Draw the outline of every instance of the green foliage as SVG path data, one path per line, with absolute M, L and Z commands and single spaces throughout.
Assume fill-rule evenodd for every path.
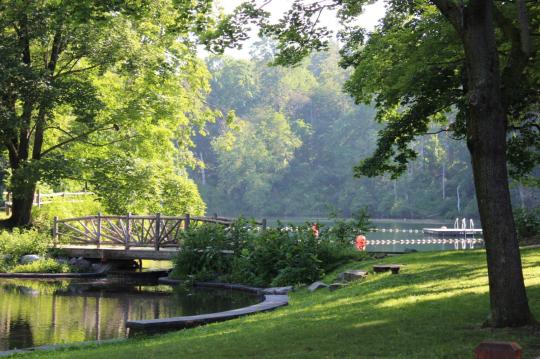
M 196 137 L 196 151 L 205 166 L 191 173 L 198 185 L 210 213 L 223 213 L 231 216 L 246 213 L 257 217 L 310 216 L 318 217 L 327 215 L 329 206 L 343 209 L 343 217 L 351 217 L 360 207 L 366 207 L 373 216 L 384 218 L 433 218 L 478 217 L 478 212 L 468 152 L 464 141 L 456 141 L 446 133 L 418 138 L 409 145 L 419 156 L 408 164 L 406 173 L 394 180 L 389 176 L 354 179 L 352 169 L 359 159 L 370 156 L 376 148 L 377 132 L 383 127 L 372 120 L 377 114 L 371 105 L 355 105 L 353 100 L 341 91 L 348 72 L 338 67 L 339 53 L 334 44 L 328 52 L 315 53 L 294 68 L 267 67 L 267 60 L 272 57 L 271 41 L 253 47 L 254 58 L 248 61 L 226 58 L 211 58 L 208 66 L 213 75 L 211 83 L 214 90 L 209 97 L 209 105 L 223 112 L 233 110 L 238 117 L 231 122 L 223 121 L 208 126 L 208 135 Z M 522 198 L 525 207 L 537 206 L 539 189 L 530 188 L 531 182 L 524 182 L 519 186 L 513 186 L 512 193 L 514 201 L 521 200 L 519 188 L 526 185 Z
M 311 130 L 299 135 L 302 143 L 279 181 L 271 183 L 272 200 L 253 214 L 253 208 L 242 208 L 238 193 L 217 193 L 211 188 L 202 191 L 211 210 L 224 209 L 229 212 L 276 216 L 291 215 L 323 215 L 327 204 L 346 209 L 346 216 L 361 206 L 368 206 L 371 214 L 383 217 L 478 217 L 475 195 L 465 140 L 468 94 L 462 39 L 432 2 L 388 1 L 385 16 L 370 34 L 357 21 L 368 1 L 350 1 L 318 2 L 296 1 L 278 22 L 271 24 L 264 14 L 238 11 L 241 16 L 253 15 L 263 26 L 262 33 L 269 37 L 252 50 L 253 59 L 244 65 L 226 60 L 212 81 L 220 89 L 222 79 L 227 82 L 228 96 L 239 95 L 231 105 L 235 110 L 240 102 L 242 114 L 269 104 L 278 108 L 290 119 L 302 118 Z M 511 36 L 521 31 L 516 14 L 516 2 L 493 2 L 496 10 L 497 43 L 505 92 L 508 121 L 508 157 L 510 174 L 523 185 L 538 186 L 540 152 L 538 102 L 539 72 L 538 37 L 531 35 L 534 56 L 526 57 L 518 51 L 520 36 Z M 344 26 L 339 35 L 341 45 L 339 55 L 333 44 L 319 37 L 327 33 L 316 20 L 333 7 Z M 250 78 L 250 89 L 262 88 L 258 95 L 250 91 L 249 102 L 243 101 L 245 85 L 239 80 L 222 74 L 240 69 L 244 78 Z M 536 2 L 527 2 L 526 9 L 532 30 L 539 27 L 540 8 Z M 295 86 L 296 81 L 283 81 L 288 70 L 310 85 L 308 91 Z M 536 206 L 538 202 L 537 190 L 527 197 L 525 207 Z M 297 66 L 292 69 L 264 67 L 268 62 Z M 212 154 L 204 153 L 210 169 L 216 167 Z M 224 105 L 218 92 L 210 103 Z M 340 92 L 344 84 L 354 103 Z M 515 74 L 510 68 L 525 65 Z M 364 177 L 381 175 L 376 181 Z M 322 48 L 329 49 L 326 53 L 314 51 Z M 205 175 L 212 180 L 212 172 L 208 170 Z M 348 71 L 338 69 L 337 62 Z
M 182 249 L 174 260 L 174 268 L 171 275 L 175 277 L 194 275 L 199 280 L 207 280 L 214 279 L 219 275 L 230 271 L 231 261 L 231 255 L 221 252 L 228 249 L 230 245 L 224 227 L 220 225 L 210 224 L 204 224 L 198 227 L 192 226 L 183 233 L 181 242 Z
M 200 211 L 202 205 L 197 192 L 187 178 L 186 168 L 198 163 L 191 152 L 192 142 L 191 137 L 216 115 L 204 105 L 209 76 L 204 65 L 196 56 L 196 44 L 200 35 L 213 29 L 212 0 L 188 2 L 166 0 L 134 2 L 70 1 L 48 1 L 25 3 L 14 1 L 0 5 L 0 115 L 0 143 L 9 160 L 8 184 L 16 200 L 30 199 L 38 181 L 57 187 L 68 178 L 85 183 L 101 198 L 108 211 L 150 211 L 163 202 L 171 202 L 171 188 L 180 189 L 188 203 L 180 208 L 171 205 L 164 211 L 189 210 Z M 12 225 L 28 225 L 29 213 L 20 213 L 16 205 Z
M 38 208 L 35 208 L 32 213 L 32 220 L 33 226 L 41 232 L 45 233 L 50 230 L 55 216 L 61 219 L 85 216 L 90 215 L 94 215 L 99 212 L 103 212 L 103 206 L 97 200 L 95 196 L 89 195 L 83 195 L 85 196 L 71 197 L 66 201 L 63 197 L 53 197 L 51 200 L 52 203 L 47 203 Z
M 270 228 L 261 231 L 250 222 L 240 219 L 228 228 L 213 224 L 206 224 L 186 231 L 181 252 L 176 256 L 173 276 L 183 278 L 190 277 L 196 280 L 213 280 L 218 279 L 230 282 L 247 284 L 264 287 L 308 283 L 314 281 L 346 260 L 363 258 L 363 254 L 356 251 L 352 245 L 335 234 L 324 235 L 330 231 L 323 232 L 318 238 L 314 236 L 311 225 L 307 224 L 299 227 L 286 227 L 280 224 L 275 228 Z
M 301 146 L 301 141 L 293 132 L 287 118 L 281 113 L 274 112 L 269 109 L 258 109 L 252 116 L 252 122 L 238 120 L 236 130 L 231 130 L 216 138 L 212 144 L 213 148 L 217 155 L 219 182 L 217 189 L 228 194 L 238 194 L 238 200 L 245 204 L 248 209 L 256 210 L 269 201 L 273 184 L 281 179 L 283 172 L 287 169 L 296 149 Z
M 355 169 L 355 176 L 377 176 L 388 172 L 395 178 L 406 171 L 408 162 L 414 161 L 419 156 L 413 145 L 416 138 L 429 132 L 432 127 L 439 128 L 457 138 L 464 139 L 468 105 L 466 58 L 463 48 L 463 33 L 455 29 L 456 23 L 447 13 L 453 4 L 447 7 L 438 2 L 418 2 L 388 1 L 385 8 L 386 12 L 378 27 L 368 34 L 358 23 L 358 18 L 371 1 L 365 0 L 333 1 L 324 2 L 295 1 L 277 22 L 270 23 L 268 14 L 246 11 L 239 7 L 233 17 L 222 19 L 224 23 L 234 22 L 235 18 L 246 16 L 257 19 L 262 27 L 260 32 L 276 41 L 273 64 L 298 65 L 312 52 L 329 49 L 330 31 L 318 21 L 325 11 L 335 10 L 343 27 L 337 34 L 343 44 L 341 51 L 341 67 L 353 69 L 344 89 L 359 103 L 374 103 L 377 109 L 377 120 L 386 124 L 379 132 L 376 149 L 370 157 L 363 160 Z M 537 36 L 525 32 L 516 2 L 494 2 L 494 22 L 506 115 L 509 122 L 509 148 L 510 173 L 518 178 L 527 177 L 540 163 L 540 150 L 538 113 L 539 105 L 537 90 L 540 84 Z M 540 21 L 540 6 L 535 2 L 526 2 L 523 11 L 531 29 L 536 29 Z M 521 42 L 530 42 L 531 53 L 516 50 L 529 48 Z
M 524 208 L 520 208 L 514 211 L 514 218 L 516 223 L 516 227 L 519 239 L 522 240 L 540 236 L 540 208 L 528 209 Z
M 51 258 L 41 259 L 27 264 L 20 264 L 15 266 L 11 268 L 10 272 L 17 273 L 67 273 L 73 271 L 69 265 L 60 263 L 55 260 Z
M 335 211 L 329 216 L 334 220 L 327 230 L 322 232 L 327 236 L 333 239 L 334 241 L 348 245 L 352 245 L 357 235 L 364 234 L 369 230 L 371 225 L 369 220 L 369 216 L 366 208 L 364 208 L 353 214 L 352 219 L 348 220 L 339 217 Z
M 0 256 L 2 256 L 4 265 L 7 266 L 12 266 L 17 264 L 22 256 L 29 254 L 35 254 L 43 256 L 47 253 L 48 248 L 52 241 L 52 238 L 49 233 L 41 233 L 36 230 L 25 230 L 13 229 L 13 231 L 4 231 L 0 232 Z

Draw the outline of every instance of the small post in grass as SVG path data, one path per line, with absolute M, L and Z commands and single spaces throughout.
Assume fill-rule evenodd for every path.
M 479 344 L 475 349 L 475 359 L 522 359 L 522 349 L 517 343 L 513 342 L 509 342 L 491 341 L 487 340 Z

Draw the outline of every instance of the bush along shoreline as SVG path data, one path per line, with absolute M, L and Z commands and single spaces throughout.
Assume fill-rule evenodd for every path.
M 189 282 L 202 281 L 216 281 L 249 285 L 259 287 L 274 287 L 306 284 L 318 280 L 342 264 L 354 260 L 360 261 L 368 257 L 367 253 L 357 251 L 353 245 L 356 235 L 364 233 L 370 228 L 367 216 L 362 210 L 352 221 L 336 220 L 331 226 L 320 226 L 307 223 L 300 226 L 287 226 L 279 222 L 277 226 L 263 230 L 251 221 L 241 218 L 228 227 L 215 224 L 206 224 L 196 227 L 191 227 L 182 234 L 182 251 L 175 257 L 171 277 Z
M 71 259 L 59 257 L 60 252 L 56 249 L 52 248 L 52 238 L 49 234 L 41 232 L 35 229 L 26 230 L 14 229 L 11 231 L 4 231 L 0 232 L 0 274 L 11 273 L 15 274 L 34 273 L 52 274 L 61 273 L 65 274 L 70 273 L 87 273 L 92 272 L 92 268 L 89 262 L 78 259 Z

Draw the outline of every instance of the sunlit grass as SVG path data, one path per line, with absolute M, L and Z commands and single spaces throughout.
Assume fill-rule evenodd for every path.
M 524 358 L 534 358 L 540 354 L 540 337 L 529 328 L 513 329 L 482 329 L 481 325 L 487 317 L 489 304 L 484 252 L 479 250 L 470 252 L 415 253 L 376 261 L 351 263 L 328 275 L 327 282 L 331 281 L 342 269 L 370 269 L 373 264 L 398 262 L 405 265 L 400 275 L 382 274 L 370 274 L 369 278 L 334 292 L 323 290 L 310 294 L 304 289 L 292 294 L 289 307 L 275 311 L 189 330 L 99 347 L 31 354 L 54 358 L 305 358 L 471 358 L 474 347 L 484 339 L 509 340 L 516 341 L 524 347 Z M 530 304 L 536 317 L 540 319 L 540 249 L 523 250 L 523 263 Z

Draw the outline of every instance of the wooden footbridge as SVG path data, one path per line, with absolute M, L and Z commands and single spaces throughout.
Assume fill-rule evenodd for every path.
M 210 217 L 192 216 L 188 214 L 184 216 L 164 216 L 159 213 L 154 215 L 98 215 L 64 219 L 54 218 L 53 229 L 54 244 L 56 248 L 61 248 L 68 256 L 92 259 L 113 260 L 131 260 L 135 259 L 168 260 L 172 259 L 182 246 L 182 232 L 192 226 L 199 226 L 204 223 L 212 223 L 229 227 L 234 222 L 232 218 L 214 216 Z M 266 228 L 266 219 L 255 223 Z

